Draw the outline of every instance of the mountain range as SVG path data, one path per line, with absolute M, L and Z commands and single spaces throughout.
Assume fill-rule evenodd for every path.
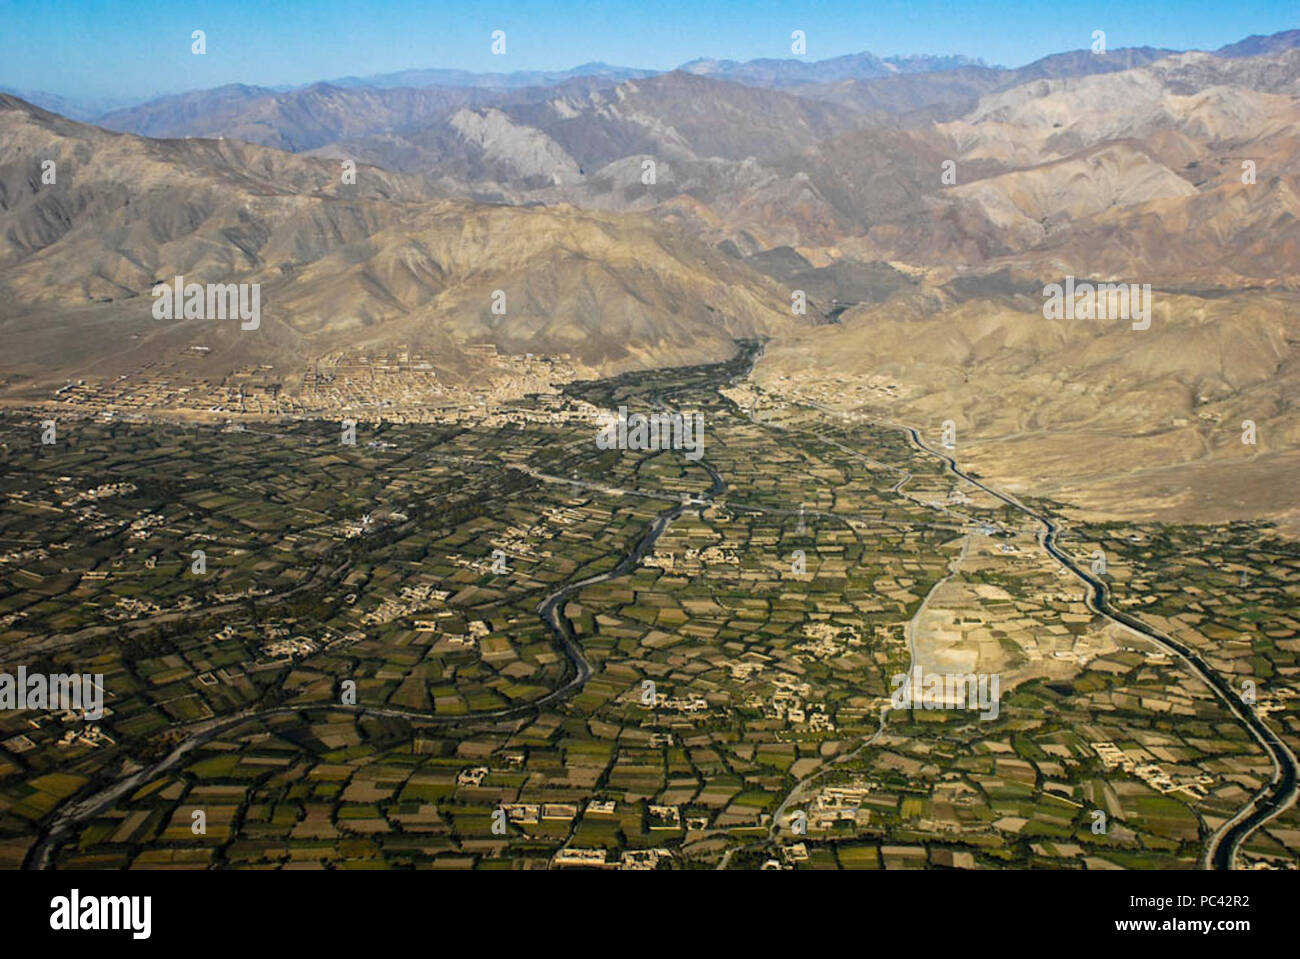
M 773 392 L 932 428 L 956 420 L 968 463 L 1019 490 L 1049 494 L 1099 514 L 1220 518 L 1234 509 L 1225 482 L 1270 487 L 1296 465 L 1300 428 L 1294 409 L 1300 253 L 1300 30 L 1239 41 L 1212 53 L 1143 48 L 1062 53 L 1013 70 L 958 58 L 875 58 L 868 53 L 825 60 L 694 61 L 668 73 L 593 64 L 558 73 L 475 75 L 433 69 L 323 82 L 287 91 L 236 85 L 172 96 L 78 122 L 24 98 L 0 94 L 0 323 L 8 349 L 0 375 L 5 396 L 30 402 L 70 379 L 110 378 L 146 366 L 183 377 L 187 353 L 201 340 L 209 379 L 255 363 L 282 370 L 289 391 L 316 358 L 345 349 L 417 344 L 437 354 L 440 375 L 472 381 L 487 346 L 504 354 L 567 354 L 580 376 L 722 359 L 740 336 L 769 341 L 753 379 Z M 192 319 L 161 325 L 150 314 L 153 284 L 181 275 L 198 282 L 259 283 L 264 305 L 260 335 Z M 1151 288 L 1151 328 L 1047 319 L 1042 291 L 1067 276 Z M 1265 514 L 1294 524 L 1296 511 L 1283 493 L 1253 498 Z M 1258 445 L 1239 442 L 1241 420 L 1258 424 Z

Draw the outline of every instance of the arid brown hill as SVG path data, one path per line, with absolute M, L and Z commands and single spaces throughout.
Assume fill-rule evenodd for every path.
M 355 184 L 344 183 L 340 162 L 300 156 L 230 140 L 149 140 L 77 124 L 6 96 L 0 99 L 0 311 L 8 371 L 51 383 L 69 376 L 93 376 L 168 358 L 198 343 L 211 348 L 212 369 L 251 363 L 304 365 L 317 355 L 352 344 L 421 343 L 436 347 L 449 365 L 466 343 L 494 343 L 507 352 L 569 352 L 581 366 L 597 371 L 696 362 L 731 355 L 734 338 L 770 331 L 790 322 L 788 296 L 744 264 L 652 219 L 563 208 L 512 208 L 438 199 L 421 181 L 373 168 L 358 169 Z M 237 321 L 153 319 L 151 288 L 178 275 L 193 283 L 260 283 L 261 328 L 242 332 Z M 504 293 L 505 315 L 492 312 L 494 291 Z M 42 182 L 44 162 L 53 161 L 54 182 Z

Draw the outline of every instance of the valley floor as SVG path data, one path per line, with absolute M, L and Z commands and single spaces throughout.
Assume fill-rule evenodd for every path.
M 0 715 L 0 865 L 41 868 L 210 867 L 656 868 L 1296 868 L 1300 861 L 1292 750 L 1299 748 L 1300 548 L 1257 523 L 1204 526 L 1066 522 L 1055 505 L 1011 496 L 970 476 L 916 433 L 775 399 L 745 379 L 758 346 L 748 343 L 733 362 L 573 384 L 548 409 L 701 412 L 705 426 L 700 458 L 675 450 L 602 450 L 577 416 L 533 417 L 526 397 L 489 422 L 358 424 L 354 445 L 341 441 L 338 424 L 302 418 L 232 430 L 206 425 L 68 419 L 53 445 L 39 445 L 39 414 L 8 408 L 0 417 L 0 669 L 101 674 L 107 709 L 102 719 L 31 710 Z M 996 678 L 996 709 L 924 693 L 900 706 L 897 676 Z

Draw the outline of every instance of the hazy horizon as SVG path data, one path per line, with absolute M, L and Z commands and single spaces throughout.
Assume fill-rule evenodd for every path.
M 812 62 L 866 52 L 882 57 L 961 56 L 1014 68 L 1053 54 L 1090 47 L 1093 30 L 1106 31 L 1108 48 L 1137 47 L 1211 50 L 1249 36 L 1276 33 L 1296 26 L 1292 7 L 1270 0 L 1224 7 L 1224 15 L 1213 16 L 1213 4 L 1169 0 L 1132 11 L 1117 3 L 1101 8 L 1073 1 L 1048 7 L 1024 2 L 969 8 L 959 13 L 934 0 L 861 9 L 839 0 L 804 11 L 773 3 L 746 4 L 723 0 L 703 12 L 677 2 L 648 13 L 630 5 L 491 3 L 445 22 L 435 7 L 405 2 L 386 3 L 381 16 L 334 0 L 318 4 L 289 3 L 273 10 L 245 1 L 220 14 L 211 2 L 176 8 L 140 2 L 121 3 L 110 9 L 82 0 L 52 8 L 21 0 L 0 3 L 0 14 L 11 27 L 0 86 L 85 101 L 137 101 L 236 83 L 273 88 L 292 88 L 323 81 L 431 69 L 494 73 L 564 71 L 595 61 L 630 69 L 666 71 L 698 58 L 723 60 L 794 59 Z M 191 32 L 205 30 L 207 53 L 200 57 L 191 53 Z M 795 29 L 806 34 L 806 54 L 793 56 L 790 37 Z M 494 30 L 507 33 L 505 54 L 492 54 Z

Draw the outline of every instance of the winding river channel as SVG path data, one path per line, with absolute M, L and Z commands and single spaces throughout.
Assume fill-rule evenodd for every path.
M 949 472 L 980 489 L 1041 525 L 1039 543 L 1048 553 L 1088 587 L 1087 604 L 1092 611 L 1145 636 L 1186 663 L 1210 688 L 1246 728 L 1270 758 L 1274 767 L 1270 780 L 1246 805 L 1217 829 L 1207 842 L 1202 861 L 1204 868 L 1233 869 L 1240 845 L 1261 826 L 1275 818 L 1295 803 L 1297 796 L 1297 761 L 1293 751 L 1274 734 L 1252 706 L 1242 701 L 1224 677 L 1207 665 L 1195 651 L 1161 631 L 1112 606 L 1108 584 L 1084 569 L 1058 545 L 1060 527 L 1055 521 L 1030 509 L 1014 497 L 992 488 L 961 470 L 953 458 L 926 445 L 914 428 L 902 427 L 914 447 L 941 460 Z
M 697 462 L 713 479 L 710 490 L 659 514 L 629 552 L 609 571 L 566 584 L 548 595 L 536 607 L 537 614 L 548 627 L 567 661 L 565 678 L 556 688 L 535 700 L 506 708 L 444 716 L 391 708 L 323 703 L 246 710 L 184 726 L 185 738 L 160 760 L 141 768 L 90 795 L 62 807 L 25 858 L 26 869 L 48 869 L 52 864 L 54 853 L 78 825 L 108 809 L 126 795 L 180 763 L 188 753 L 249 720 L 307 711 L 346 710 L 359 714 L 405 719 L 419 726 L 450 726 L 489 722 L 506 722 L 535 714 L 541 709 L 571 696 L 585 685 L 592 672 L 564 609 L 570 597 L 589 586 L 627 575 L 643 560 L 673 521 L 689 510 L 698 509 L 726 489 L 723 479 L 711 463 Z M 538 480 L 567 485 L 591 485 L 531 472 Z M 636 491 L 616 490 L 622 494 Z
M 712 489 L 659 513 L 633 547 L 609 571 L 564 585 L 543 598 L 535 609 L 567 660 L 564 681 L 539 699 L 506 708 L 446 716 L 382 707 L 320 703 L 247 710 L 177 728 L 185 736 L 166 756 L 59 810 L 26 858 L 25 868 L 44 869 L 51 867 L 55 851 L 77 828 L 157 776 L 178 765 L 190 752 L 250 720 L 307 711 L 346 710 L 360 714 L 405 719 L 414 725 L 439 727 L 519 720 L 572 695 L 584 686 L 593 673 L 564 610 L 570 598 L 584 588 L 632 573 L 676 518 L 711 502 L 727 488 L 721 476 L 706 460 L 696 462 L 712 476 Z M 1056 522 L 962 471 L 952 458 L 927 446 L 914 428 L 900 427 L 917 450 L 938 458 L 952 475 L 968 482 L 1041 525 L 1039 544 L 1088 587 L 1087 604 L 1094 612 L 1143 635 L 1186 662 L 1242 722 L 1273 761 L 1275 771 L 1269 783 L 1208 839 L 1203 861 L 1205 868 L 1233 869 L 1238 848 L 1248 836 L 1296 802 L 1297 759 L 1248 704 L 1243 703 L 1226 681 L 1185 645 L 1110 605 L 1108 584 L 1082 569 L 1057 543 L 1059 528 Z M 733 382 L 744 379 L 761 353 L 761 347 L 753 346 L 741 372 L 729 378 Z M 539 481 L 584 486 L 589 484 L 529 471 Z M 798 795 L 802 781 L 780 806 L 778 817 Z M 884 729 L 886 710 L 882 713 L 880 730 L 853 753 L 869 746 Z M 894 489 L 899 490 L 911 474 L 906 475 Z M 636 490 L 618 490 L 633 495 Z M 730 860 L 730 850 L 721 865 Z

